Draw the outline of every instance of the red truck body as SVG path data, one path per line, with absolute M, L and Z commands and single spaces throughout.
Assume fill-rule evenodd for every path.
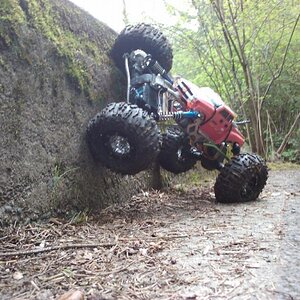
M 244 142 L 244 137 L 235 124 L 234 120 L 236 116 L 234 112 L 221 100 L 220 96 L 211 89 L 207 87 L 200 88 L 184 79 L 184 83 L 181 79 L 176 81 L 177 89 L 180 95 L 185 100 L 187 112 L 190 110 L 198 112 L 201 117 L 201 122 L 197 122 L 197 133 L 201 136 L 207 139 L 217 145 L 221 144 L 222 142 L 231 143 L 236 143 L 240 146 L 242 146 Z M 198 139 L 195 136 L 194 139 Z

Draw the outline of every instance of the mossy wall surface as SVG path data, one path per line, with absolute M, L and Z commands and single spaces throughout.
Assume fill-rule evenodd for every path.
M 118 176 L 104 169 L 92 160 L 85 142 L 85 132 L 88 121 L 108 102 L 123 99 L 125 90 L 123 78 L 114 65 L 109 56 L 109 52 L 116 36 L 115 32 L 66 0 L 0 0 L 0 144 L 0 223 L 4 224 L 26 219 L 32 219 L 49 216 L 56 211 L 91 209 L 103 207 L 110 203 L 127 199 L 141 187 L 146 187 L 150 176 L 147 172 L 138 177 Z

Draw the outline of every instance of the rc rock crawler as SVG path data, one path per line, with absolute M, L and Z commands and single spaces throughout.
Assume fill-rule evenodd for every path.
M 254 200 L 258 197 L 266 184 L 268 173 L 266 165 L 262 158 L 255 154 L 241 153 L 241 148 L 244 143 L 244 138 L 237 126 L 243 122 L 235 122 L 236 115 L 221 99 L 219 95 L 209 88 L 196 86 L 190 82 L 180 77 L 173 78 L 169 75 L 172 65 L 172 48 L 165 36 L 154 26 L 148 24 L 128 25 L 118 36 L 111 51 L 111 55 L 117 66 L 127 78 L 127 101 L 111 103 L 96 115 L 89 123 L 87 130 L 87 140 L 92 156 L 106 167 L 117 173 L 133 175 L 149 167 L 152 162 L 157 159 L 161 167 L 176 174 L 188 171 L 199 161 L 205 169 L 219 171 L 214 188 L 216 199 L 220 202 L 242 202 Z M 160 134 L 158 123 L 172 120 L 176 121 L 172 125 L 167 127 L 164 133 Z

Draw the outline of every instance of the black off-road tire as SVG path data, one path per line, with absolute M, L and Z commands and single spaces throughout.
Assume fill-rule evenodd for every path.
M 123 174 L 135 174 L 147 168 L 156 158 L 159 152 L 159 147 L 160 137 L 159 130 L 155 121 L 144 111 L 136 106 L 121 102 L 123 103 L 111 103 L 99 113 L 89 122 L 87 130 L 87 140 L 90 151 L 95 160 L 99 161 L 106 167 L 115 172 Z
M 187 135 L 182 131 L 180 127 L 176 126 L 171 126 L 166 129 L 166 132 L 162 136 L 162 147 L 158 159 L 161 167 L 170 172 L 177 174 L 185 172 L 189 170 L 196 164 L 197 160 L 189 155 L 190 148 L 191 148 L 189 144 Z
M 224 203 L 253 201 L 258 198 L 266 183 L 268 176 L 268 170 L 264 160 L 257 155 L 253 154 L 240 154 L 227 163 L 221 170 L 217 178 L 214 188 L 216 199 L 219 202 Z
M 148 54 L 151 54 L 154 59 L 158 61 L 161 66 L 168 72 L 171 70 L 173 57 L 171 45 L 163 34 L 156 28 L 153 25 L 141 23 L 136 25 L 128 25 L 121 31 L 116 40 L 111 51 L 111 55 L 117 66 L 121 71 L 125 73 L 124 60 L 123 56 L 126 52 L 130 54 L 133 50 L 139 49 L 144 51 Z

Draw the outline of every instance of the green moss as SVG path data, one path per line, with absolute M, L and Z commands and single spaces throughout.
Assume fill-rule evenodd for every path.
M 19 5 L 19 2 L 16 0 L 1 0 L 0 11 L 0 21 L 3 22 L 7 22 L 18 25 L 24 23 L 25 19 L 24 13 Z
M 28 13 L 31 25 L 42 33 L 43 36 L 54 44 L 59 55 L 65 60 L 66 68 L 66 73 L 72 80 L 77 88 L 88 96 L 93 100 L 97 98 L 91 90 L 89 85 L 90 81 L 90 74 L 87 69 L 87 67 L 84 63 L 82 58 L 85 54 L 93 56 L 93 60 L 98 64 L 102 62 L 103 58 L 100 54 L 96 44 L 88 40 L 88 37 L 81 37 L 76 35 L 72 32 L 63 28 L 61 24 L 58 21 L 59 19 L 49 1 L 43 0 L 32 0 L 28 2 Z M 66 15 L 70 12 L 66 11 Z
M 274 171 L 289 170 L 300 169 L 300 165 L 298 164 L 287 162 L 268 162 L 267 165 L 270 170 Z
M 8 47 L 12 42 L 12 32 L 18 34 L 19 28 L 19 26 L 25 22 L 25 16 L 17 0 L 1 0 L 0 7 L 0 36 Z
M 68 16 L 75 16 L 81 13 L 73 8 L 66 5 L 62 5 L 58 8 L 55 1 L 43 0 L 0 0 L 0 37 L 7 46 L 14 46 L 17 50 L 16 51 L 21 53 L 21 59 L 23 58 L 22 47 L 16 43 L 13 45 L 14 37 L 19 35 L 20 25 L 25 23 L 39 32 L 49 41 L 55 46 L 58 54 L 63 60 L 65 64 L 66 74 L 77 89 L 82 92 L 92 100 L 97 100 L 101 97 L 97 91 L 90 85 L 92 74 L 89 69 L 95 64 L 100 65 L 109 61 L 107 55 L 100 52 L 97 43 L 90 39 L 85 32 L 75 33 L 68 26 Z M 94 62 L 90 65 L 91 57 Z
M 0 67 L 5 67 L 5 64 L 3 59 L 0 55 Z

